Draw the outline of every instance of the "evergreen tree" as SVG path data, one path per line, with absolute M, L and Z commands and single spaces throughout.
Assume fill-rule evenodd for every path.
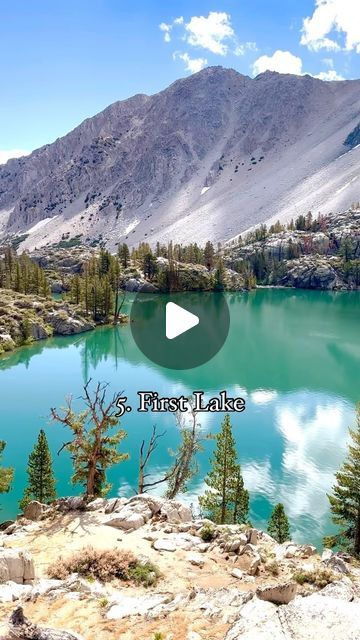
M 14 470 L 11 468 L 0 467 L 0 494 L 4 493 L 8 493 L 10 489 L 14 474 Z M 6 444 L 5 442 L 0 440 L 0 462 L 2 457 Z
M 329 496 L 330 506 L 334 523 L 340 526 L 340 531 L 337 535 L 326 538 L 324 543 L 333 546 L 338 546 L 350 551 L 356 555 L 360 555 L 360 403 L 357 408 L 357 427 L 354 429 L 350 429 L 350 433 L 352 441 L 349 445 L 347 457 L 340 470 L 336 475 L 336 484 L 333 488 L 333 494 Z
M 125 269 L 129 266 L 130 262 L 130 253 L 127 243 L 122 243 L 124 244 L 119 245 L 118 252 L 118 256 L 120 260 L 122 267 Z
M 41 429 L 36 443 L 32 451 L 29 456 L 27 472 L 28 478 L 28 485 L 25 490 L 23 498 L 20 503 L 20 507 L 23 511 L 27 504 L 32 500 L 36 500 L 44 504 L 47 504 L 55 500 L 56 496 L 55 485 L 55 480 L 52 467 L 52 457 L 49 448 L 45 432 Z
M 224 264 L 222 258 L 219 258 L 216 269 L 214 277 L 214 290 L 217 291 L 223 291 L 225 287 L 225 269 Z
M 204 259 L 205 265 L 210 271 L 213 267 L 214 263 L 214 255 L 215 253 L 213 244 L 209 241 L 208 241 L 205 246 L 204 251 Z
M 210 519 L 219 524 L 238 522 L 243 515 L 247 515 L 248 503 L 246 503 L 246 495 L 242 480 L 240 467 L 238 463 L 236 449 L 229 415 L 227 414 L 223 419 L 221 430 L 216 437 L 216 447 L 211 462 L 211 469 L 204 481 L 209 488 L 204 495 L 199 498 L 199 502 L 202 509 Z
M 274 508 L 271 514 L 268 525 L 268 531 L 271 536 L 281 544 L 290 538 L 290 527 L 288 519 L 283 504 L 279 503 Z
M 249 508 L 249 492 L 245 489 L 244 482 L 241 472 L 241 468 L 238 464 L 238 473 L 236 481 L 235 495 L 234 510 L 234 515 L 233 520 L 234 524 L 242 524 L 248 522 Z

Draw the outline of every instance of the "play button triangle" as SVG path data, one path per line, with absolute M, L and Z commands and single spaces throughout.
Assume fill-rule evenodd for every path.
M 166 303 L 166 338 L 171 340 L 186 332 L 199 324 L 199 317 L 180 306 L 172 302 Z

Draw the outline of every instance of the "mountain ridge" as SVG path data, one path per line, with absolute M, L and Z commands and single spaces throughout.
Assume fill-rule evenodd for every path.
M 360 121 L 360 81 L 325 82 L 310 76 L 295 76 L 266 72 L 253 79 L 223 67 L 209 67 L 196 74 L 176 81 L 167 88 L 153 95 L 138 94 L 123 101 L 116 101 L 94 116 L 85 120 L 68 134 L 22 158 L 10 160 L 0 168 L 0 238 L 9 234 L 28 235 L 20 247 L 27 249 L 55 243 L 63 237 L 77 236 L 87 243 L 103 241 L 110 247 L 126 239 L 131 245 L 143 241 L 187 241 L 190 226 L 196 240 L 227 240 L 236 234 L 259 223 L 278 218 L 284 220 L 310 209 L 324 213 L 347 207 L 359 197 L 357 171 L 360 159 L 358 147 L 347 151 L 342 144 Z

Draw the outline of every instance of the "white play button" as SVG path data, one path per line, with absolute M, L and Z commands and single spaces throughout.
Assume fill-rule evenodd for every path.
M 166 338 L 171 340 L 186 332 L 199 324 L 199 317 L 174 303 L 170 302 L 166 304 Z

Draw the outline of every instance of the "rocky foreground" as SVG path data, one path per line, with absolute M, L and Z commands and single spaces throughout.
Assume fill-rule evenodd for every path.
M 62 499 L 50 507 L 33 502 L 15 522 L 3 525 L 0 535 L 0 613 L 3 625 L 0 629 L 1 640 L 16 638 L 50 640 L 106 640 L 111 638 L 157 640 L 330 640 L 355 640 L 360 637 L 360 566 L 350 556 L 325 549 L 320 557 L 313 545 L 297 545 L 290 541 L 280 544 L 264 532 L 242 525 L 216 525 L 205 519 L 194 519 L 188 505 L 143 494 L 127 499 L 96 500 L 86 505 L 81 498 Z M 119 577 L 101 580 L 79 569 L 85 550 L 100 557 L 105 550 L 135 557 L 140 577 L 149 566 L 146 582 Z M 72 561 L 79 570 L 71 573 Z M 67 575 L 63 575 L 65 563 L 69 569 Z

